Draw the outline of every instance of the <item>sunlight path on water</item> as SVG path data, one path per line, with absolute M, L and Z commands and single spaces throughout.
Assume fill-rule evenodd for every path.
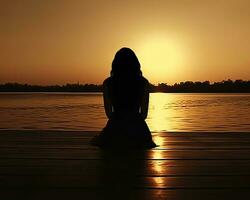
M 215 132 L 239 132 L 250 131 L 250 94 L 209 94 L 187 93 L 151 93 L 150 95 L 148 116 L 146 120 L 147 124 L 152 132 L 170 131 L 189 132 L 206 132 L 210 131 Z M 107 122 L 107 118 L 104 111 L 102 93 L 10 93 L 0 94 L 0 129 L 31 130 L 70 130 L 93 131 L 101 131 Z
M 176 112 L 172 107 L 174 106 L 175 102 L 175 96 L 174 96 L 170 94 L 160 93 L 155 93 L 150 95 L 150 104 L 149 113 L 148 117 L 147 122 L 151 130 L 158 131 L 178 131 L 177 127 L 180 129 L 185 129 L 182 124 L 178 122 L 178 119 L 176 122 Z M 183 115 L 185 114 L 184 112 Z

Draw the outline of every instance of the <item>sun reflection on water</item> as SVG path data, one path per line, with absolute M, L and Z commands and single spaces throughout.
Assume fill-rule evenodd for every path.
M 185 128 L 183 127 L 179 127 L 184 125 L 182 124 L 184 123 L 180 123 L 182 118 L 185 114 L 172 108 L 176 107 L 175 106 L 174 104 L 176 103 L 177 97 L 172 95 L 173 94 L 159 93 L 152 93 L 150 95 L 149 112 L 147 120 L 147 123 L 151 131 L 152 130 L 153 130 L 157 132 L 162 131 L 175 131 Z M 167 94 L 167 99 L 166 97 Z
M 164 120 L 166 113 L 164 107 L 165 103 L 166 103 L 164 98 L 162 98 L 162 94 L 159 93 L 158 95 L 150 95 L 151 102 L 149 111 L 149 115 L 148 118 L 150 119 L 149 122 L 149 126 L 151 126 L 153 130 L 158 130 L 160 131 L 166 129 L 166 121 Z

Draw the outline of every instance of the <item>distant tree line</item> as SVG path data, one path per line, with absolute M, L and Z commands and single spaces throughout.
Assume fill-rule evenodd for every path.
M 176 83 L 173 85 L 169 85 L 165 83 L 161 83 L 157 85 L 150 84 L 150 92 L 157 92 L 180 93 L 191 93 L 189 92 L 196 93 L 250 93 L 250 81 L 238 80 L 233 81 L 229 79 L 228 80 L 224 80 L 220 82 L 215 82 L 211 84 L 209 81 L 199 82 L 186 81 L 184 82 Z M 55 85 L 48 86 L 34 85 L 14 83 L 6 83 L 4 84 L 0 84 L 0 92 L 102 92 L 102 85 L 90 84 L 77 84 Z
M 75 84 L 57 85 L 51 85 L 47 86 L 35 85 L 24 84 L 14 83 L 6 83 L 4 84 L 0 84 L 0 92 L 102 92 L 102 85 L 88 84 Z
M 174 85 L 170 85 L 163 83 L 158 84 L 157 86 L 151 85 L 151 91 L 154 92 L 159 92 L 180 93 L 186 93 L 190 92 L 195 93 L 249 93 L 250 91 L 250 81 L 237 80 L 233 81 L 230 79 L 226 80 L 224 80 L 220 82 L 215 82 L 211 84 L 209 81 L 200 82 L 184 81 L 186 82 L 175 83 Z

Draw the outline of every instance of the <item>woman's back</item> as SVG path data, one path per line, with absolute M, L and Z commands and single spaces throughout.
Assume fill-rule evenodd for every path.
M 110 77 L 104 81 L 104 88 L 106 88 L 112 105 L 115 113 L 124 112 L 126 113 L 131 112 L 135 112 L 139 113 L 144 97 L 145 91 L 147 90 L 148 86 L 148 80 L 141 76 L 138 77 L 130 78 L 129 81 L 125 80 L 121 78 Z

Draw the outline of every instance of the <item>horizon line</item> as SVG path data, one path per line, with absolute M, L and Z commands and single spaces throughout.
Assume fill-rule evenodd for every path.
M 31 83 L 23 82 L 25 83 L 20 82 L 16 82 L 15 81 L 11 82 L 0 82 L 0 85 L 13 84 L 27 85 L 34 86 L 57 86 L 74 85 L 95 85 L 99 86 L 103 84 L 102 83 L 98 84 L 99 83 L 89 83 L 77 81 L 77 82 L 58 84 L 41 84 Z M 176 84 L 184 83 L 188 82 L 197 83 L 202 83 L 209 82 L 209 84 L 220 83 L 228 81 L 231 82 L 239 81 L 248 82 L 250 81 L 250 78 L 249 80 L 239 79 L 230 79 L 230 78 L 226 80 L 216 81 L 212 81 L 212 82 L 208 80 L 198 81 L 187 80 L 185 81 L 176 82 L 172 84 L 170 84 L 166 82 L 159 82 L 155 84 L 156 83 L 152 83 L 148 82 L 152 85 L 156 86 L 162 84 L 164 84 L 170 86 L 174 86 Z

